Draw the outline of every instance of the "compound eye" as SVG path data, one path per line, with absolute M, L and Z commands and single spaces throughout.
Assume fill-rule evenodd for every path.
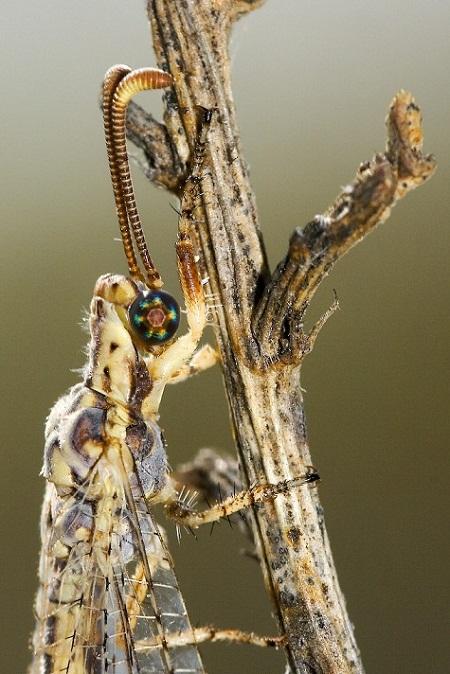
M 151 290 L 140 293 L 130 306 L 128 310 L 129 320 L 130 325 L 135 333 L 147 344 L 152 345 L 162 344 L 172 338 L 178 328 L 180 320 L 180 307 L 174 298 L 166 292 L 156 290 L 150 291 Z

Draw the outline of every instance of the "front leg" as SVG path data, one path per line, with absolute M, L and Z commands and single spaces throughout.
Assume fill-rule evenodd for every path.
M 186 372 L 186 365 L 191 359 L 198 345 L 207 321 L 207 307 L 203 288 L 204 284 L 197 265 L 198 259 L 194 251 L 193 236 L 193 223 L 204 164 L 205 149 L 210 117 L 209 113 L 205 118 L 200 130 L 198 140 L 194 149 L 191 174 L 186 182 L 182 196 L 178 238 L 176 246 L 178 273 L 185 303 L 189 330 L 187 334 L 180 337 L 172 344 L 154 362 L 151 367 L 151 371 L 154 381 L 159 381 L 164 385 L 177 376 L 180 371 Z
M 179 370 L 173 373 L 168 383 L 172 384 L 181 382 L 214 366 L 220 359 L 218 351 L 208 344 L 206 344 L 196 351 L 189 362 L 184 364 Z
M 153 379 L 164 385 L 185 368 L 186 364 L 190 361 L 197 347 L 206 324 L 207 309 L 203 291 L 203 286 L 199 271 L 197 266 L 191 239 L 185 231 L 181 231 L 176 246 L 179 275 L 185 301 L 187 318 L 189 329 L 188 333 L 178 338 L 160 355 L 149 365 L 150 373 Z

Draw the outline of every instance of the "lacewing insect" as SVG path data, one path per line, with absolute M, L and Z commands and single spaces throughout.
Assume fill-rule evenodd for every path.
M 224 639 L 266 645 L 280 645 L 283 638 L 263 638 L 233 630 L 192 628 L 163 535 L 150 510 L 154 503 L 163 503 L 170 518 L 191 528 L 215 520 L 318 478 L 315 473 L 279 485 L 262 485 L 233 496 L 203 512 L 194 512 L 190 498 L 179 496 L 169 470 L 164 439 L 158 424 L 158 410 L 165 386 L 208 368 L 218 360 L 211 346 L 197 347 L 206 323 L 207 308 L 189 229 L 191 225 L 182 208 L 176 245 L 178 271 L 186 309 L 188 332 L 176 339 L 181 310 L 173 297 L 161 289 L 163 283 L 149 252 L 136 207 L 126 148 L 126 110 L 132 95 L 144 89 L 158 89 L 171 85 L 171 76 L 157 69 L 132 70 L 126 66 L 113 66 L 105 76 L 103 91 L 104 130 L 117 214 L 129 275 L 106 274 L 97 279 L 90 307 L 88 359 L 82 382 L 72 387 L 54 406 L 46 422 L 43 473 L 47 483 L 41 519 L 42 543 L 33 645 L 34 657 L 28 674 L 201 674 L 205 671 L 197 647 L 199 641 Z M 199 151 L 191 166 L 194 179 L 203 168 Z M 187 179 L 186 192 L 194 183 Z

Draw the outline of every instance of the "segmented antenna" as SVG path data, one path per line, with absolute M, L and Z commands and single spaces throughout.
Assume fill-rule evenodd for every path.
M 103 113 L 105 138 L 111 177 L 120 231 L 130 274 L 143 279 L 143 275 L 138 264 L 134 250 L 133 239 L 145 271 L 145 281 L 150 288 L 158 288 L 162 286 L 162 281 L 151 257 L 145 238 L 136 204 L 126 145 L 126 115 L 128 105 L 133 96 L 144 90 L 164 88 L 172 83 L 171 75 L 161 70 L 150 68 L 143 68 L 132 71 L 127 65 L 115 65 L 108 70 L 105 76 L 103 86 Z

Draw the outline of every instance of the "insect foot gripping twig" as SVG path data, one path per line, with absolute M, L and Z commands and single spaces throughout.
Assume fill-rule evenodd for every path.
M 204 0 L 197 2 L 147 0 L 157 62 L 171 73 L 174 82 L 164 115 L 165 127 L 177 154 L 187 163 L 197 135 L 192 112 L 197 105 L 217 110 L 217 122 L 211 125 L 205 159 L 206 168 L 191 222 L 196 231 L 193 239 L 200 249 L 202 274 L 209 276 L 209 290 L 218 298 L 215 325 L 244 486 L 267 483 L 276 484 L 303 475 L 311 462 L 299 379 L 300 365 L 318 333 L 320 322 L 308 338 L 303 329 L 304 316 L 317 287 L 339 258 L 388 216 L 393 205 L 412 188 L 425 182 L 435 169 L 433 157 L 421 154 L 422 137 L 420 113 L 410 94 L 401 91 L 393 101 L 388 118 L 388 145 L 386 151 L 361 166 L 354 180 L 325 213 L 293 232 L 286 256 L 272 273 L 268 266 L 246 164 L 241 150 L 232 93 L 228 49 L 230 29 L 238 16 L 261 4 L 250 0 Z M 278 496 L 260 508 L 254 508 L 253 533 L 272 605 L 282 633 L 287 637 L 286 654 L 291 674 L 362 674 L 363 667 L 337 576 L 316 489 L 298 489 Z

